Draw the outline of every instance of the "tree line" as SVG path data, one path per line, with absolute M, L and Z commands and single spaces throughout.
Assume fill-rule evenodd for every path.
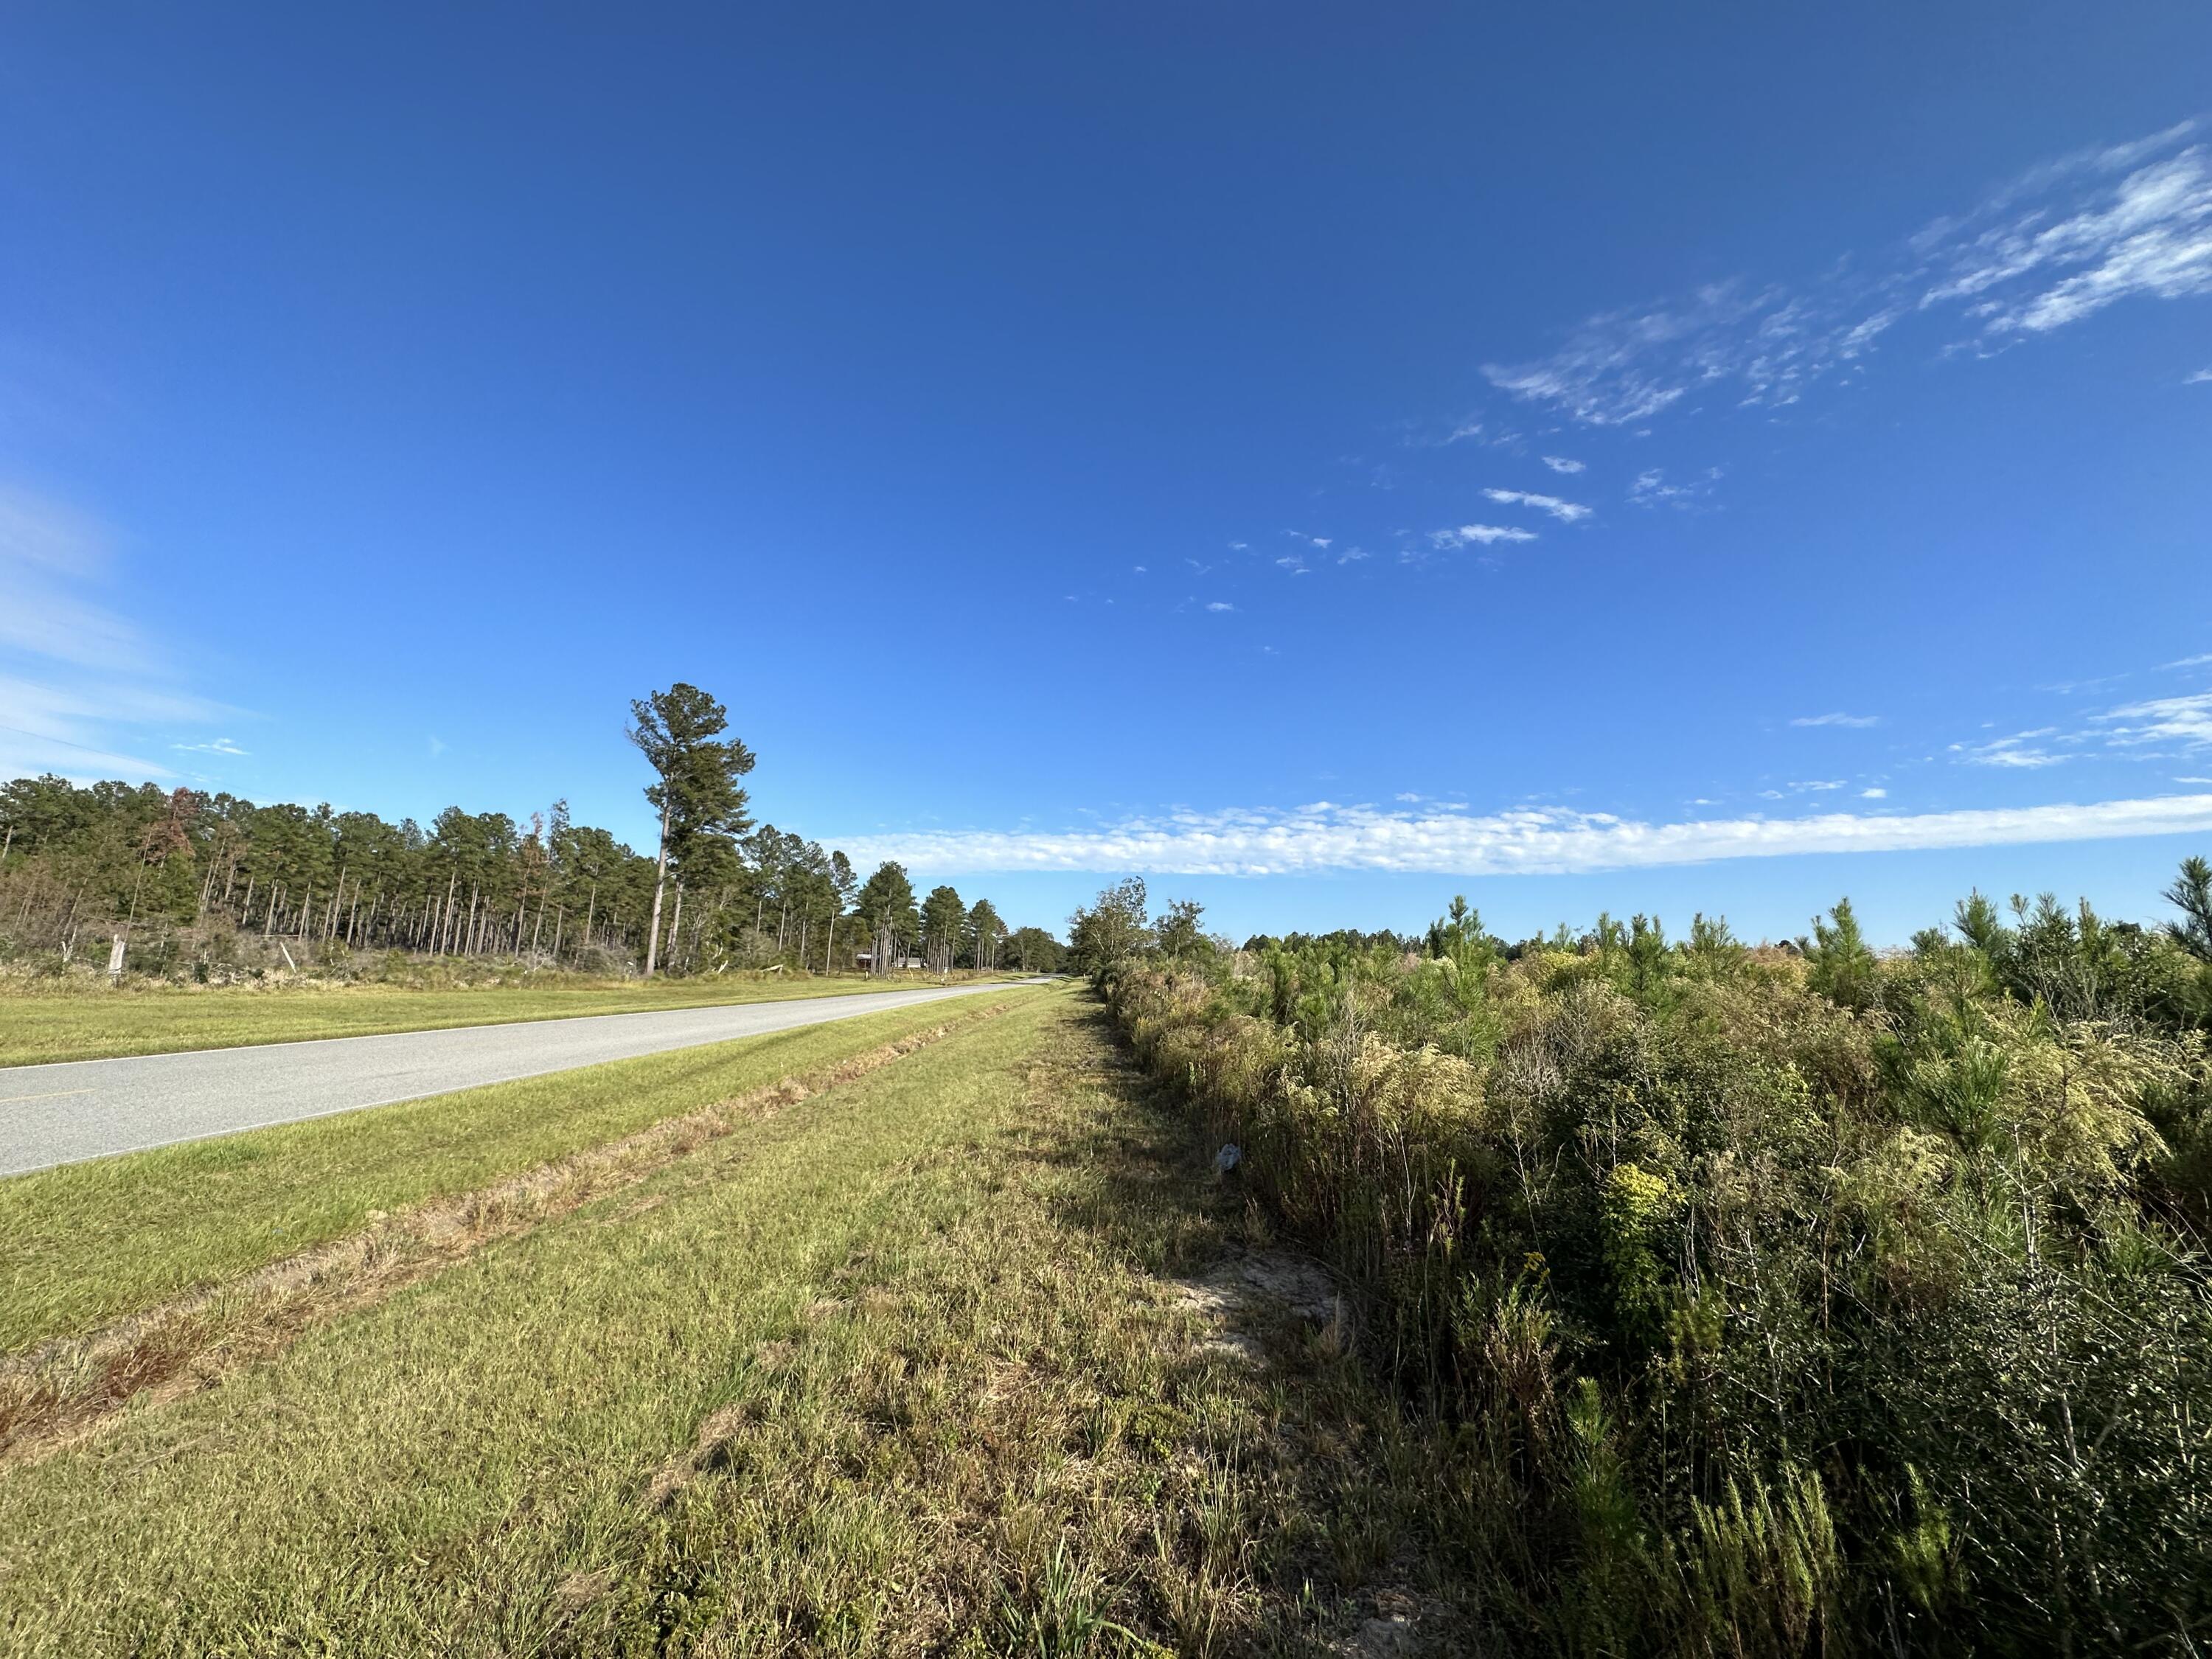
M 888 861 L 863 879 L 844 852 L 752 818 L 743 779 L 756 764 L 751 750 L 727 733 L 726 710 L 697 688 L 681 684 L 634 703 L 630 739 L 654 771 L 645 793 L 659 831 L 652 853 L 636 851 L 607 830 L 574 823 L 565 799 L 525 817 L 448 806 L 429 823 L 289 803 L 263 805 L 226 793 L 39 775 L 0 784 L 0 957 L 69 963 L 124 936 L 133 969 L 206 978 L 239 968 L 288 963 L 301 969 L 364 951 L 398 950 L 428 957 L 507 959 L 605 973 L 689 974 L 741 969 L 888 973 L 908 963 L 941 973 L 961 968 L 1056 970 L 1061 947 L 1043 928 L 1009 926 L 988 898 L 969 902 L 949 884 L 918 896 L 907 871 Z

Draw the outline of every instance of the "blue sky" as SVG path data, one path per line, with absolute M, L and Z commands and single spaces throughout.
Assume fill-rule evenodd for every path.
M 450 801 L 523 813 L 555 798 L 645 844 L 639 760 L 620 740 L 628 698 L 682 678 L 715 691 L 758 755 L 761 816 L 1048 921 L 1124 870 L 1205 900 L 1224 930 L 1421 924 L 1464 890 L 1502 933 L 1643 908 L 1779 937 L 1845 891 L 1888 939 L 1941 916 L 1966 888 L 2054 890 L 2146 918 L 2178 859 L 2212 841 L 2212 11 L 2022 4 L 1879 8 L 1421 7 L 446 8 L 16 9 L 0 71 L 0 770 L 125 775 L 426 816 Z

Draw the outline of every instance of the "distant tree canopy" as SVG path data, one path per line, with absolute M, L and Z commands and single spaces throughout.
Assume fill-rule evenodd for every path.
M 641 855 L 606 830 L 574 823 L 565 800 L 526 818 L 448 806 L 429 823 L 287 803 L 262 805 L 226 793 L 40 776 L 0 783 L 0 957 L 74 959 L 82 944 L 113 931 L 128 933 L 132 968 L 164 974 L 309 961 L 372 948 L 465 957 L 510 957 L 596 971 L 714 972 L 731 968 L 849 969 L 879 924 L 884 948 L 872 953 L 879 972 L 921 947 L 923 924 L 904 870 L 887 864 L 863 885 L 848 855 L 769 824 L 754 828 L 743 779 L 756 765 L 751 750 L 727 733 L 726 711 L 698 688 L 680 684 L 634 704 L 630 738 L 654 770 L 645 793 L 661 830 L 653 856 Z M 986 899 L 929 935 L 938 966 L 998 965 L 1007 929 Z M 1030 929 L 1024 966 L 1057 967 L 1058 942 Z
M 1139 957 L 1152 948 L 1154 938 L 1148 917 L 1148 893 L 1142 878 L 1131 877 L 1113 887 L 1101 891 L 1091 906 L 1079 908 L 1069 920 L 1068 964 L 1075 969 L 1100 978 L 1116 964 Z

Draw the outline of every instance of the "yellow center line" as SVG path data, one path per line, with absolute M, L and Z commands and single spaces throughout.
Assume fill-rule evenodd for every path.
M 0 1104 L 17 1103 L 94 1093 L 93 1089 L 81 1089 L 73 1091 L 64 1091 L 11 1097 L 0 1097 Z

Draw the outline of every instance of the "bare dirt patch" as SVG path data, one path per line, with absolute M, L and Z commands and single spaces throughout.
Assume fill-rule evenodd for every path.
M 1342 1295 L 1327 1273 L 1310 1261 L 1278 1251 L 1252 1250 L 1225 1258 L 1197 1279 L 1171 1281 L 1167 1288 L 1167 1304 L 1192 1316 L 1200 1347 L 1257 1366 L 1267 1364 L 1266 1348 L 1252 1331 L 1292 1322 L 1316 1328 L 1341 1349 L 1348 1331 L 1348 1316 Z

